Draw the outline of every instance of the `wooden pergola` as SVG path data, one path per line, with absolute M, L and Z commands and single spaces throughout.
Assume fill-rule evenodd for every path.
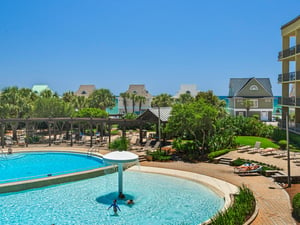
M 105 118 L 74 118 L 70 117 L 52 118 L 53 117 L 45 118 L 32 118 L 10 118 L 6 119 L 2 118 L 0 120 L 0 128 L 1 144 L 3 149 L 5 144 L 4 138 L 5 128 L 8 124 L 18 124 L 22 123 L 25 124 L 25 128 L 26 136 L 27 138 L 29 135 L 29 125 L 33 123 L 46 123 L 48 126 L 49 146 L 51 146 L 51 136 L 56 134 L 55 125 L 59 123 L 67 123 L 68 127 L 67 131 L 70 132 L 70 145 L 72 146 L 74 141 L 73 134 L 73 128 L 76 124 L 80 125 L 80 123 L 85 123 L 89 125 L 90 129 L 90 135 L 91 137 L 90 146 L 92 146 L 92 139 L 93 133 L 92 131 L 93 127 L 100 125 L 100 136 L 103 137 L 104 126 L 108 126 L 108 142 L 111 143 L 111 129 L 112 125 L 119 125 L 122 130 L 122 136 L 126 138 L 126 126 L 134 126 L 139 127 L 140 143 L 142 142 L 142 125 L 149 121 L 134 119 Z M 25 144 L 28 148 L 28 141 L 29 140 L 25 139 Z

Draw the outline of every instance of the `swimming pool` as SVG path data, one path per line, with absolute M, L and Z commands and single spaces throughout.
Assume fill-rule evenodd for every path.
M 215 215 L 224 205 L 224 199 L 207 187 L 192 181 L 174 177 L 156 174 L 127 171 L 124 174 L 124 192 L 127 198 L 134 199 L 135 203 L 133 206 L 127 206 L 123 200 L 117 200 L 121 211 L 118 216 L 114 216 L 112 210 L 107 210 L 108 207 L 118 195 L 117 190 L 117 173 L 107 175 L 95 178 L 43 188 L 24 191 L 16 193 L 0 194 L 0 217 L 3 224 L 99 224 L 103 225 L 110 224 L 130 225 L 177 224 L 200 224 Z
M 71 173 L 89 170 L 105 166 L 105 165 L 102 159 L 98 157 L 92 157 L 85 154 L 60 152 L 27 152 L 25 153 L 16 153 L 0 157 L 0 183 L 7 183 L 11 182 L 27 180 L 52 176 Z

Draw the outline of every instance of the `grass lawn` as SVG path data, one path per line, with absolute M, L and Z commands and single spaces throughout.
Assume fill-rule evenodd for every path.
M 261 142 L 261 148 L 267 148 L 269 147 L 274 148 L 278 148 L 280 147 L 271 140 L 267 138 L 258 137 L 252 136 L 237 136 L 236 141 L 237 142 L 239 146 L 245 145 L 249 145 L 254 146 L 256 142 L 257 141 Z

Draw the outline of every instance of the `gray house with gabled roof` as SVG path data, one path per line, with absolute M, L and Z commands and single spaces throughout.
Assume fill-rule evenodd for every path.
M 273 103 L 274 98 L 273 96 L 271 83 L 269 78 L 252 78 L 230 78 L 228 101 L 228 109 L 231 115 L 238 116 L 245 116 L 250 117 L 254 115 L 258 115 L 261 121 L 272 121 Z

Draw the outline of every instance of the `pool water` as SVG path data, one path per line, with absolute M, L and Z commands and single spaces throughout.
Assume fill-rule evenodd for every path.
M 0 194 L 0 216 L 2 224 L 69 224 L 134 225 L 151 225 L 198 224 L 205 221 L 215 215 L 224 205 L 224 200 L 206 187 L 198 183 L 188 180 L 163 175 L 126 171 L 124 174 L 124 193 L 127 199 L 134 199 L 135 204 L 131 206 L 127 205 L 125 200 L 117 200 L 121 210 L 116 217 L 113 213 L 113 209 L 107 210 L 113 199 L 117 198 L 118 180 L 117 173 L 107 175 L 95 178 L 43 188 L 8 194 Z
M 10 155 L 2 156 L 0 159 L 0 183 L 4 183 L 38 178 L 63 174 L 82 171 L 86 170 L 93 169 L 105 166 L 104 162 L 101 158 L 88 156 L 85 154 L 72 153 L 54 152 L 32 152 L 30 153 L 15 153 Z

